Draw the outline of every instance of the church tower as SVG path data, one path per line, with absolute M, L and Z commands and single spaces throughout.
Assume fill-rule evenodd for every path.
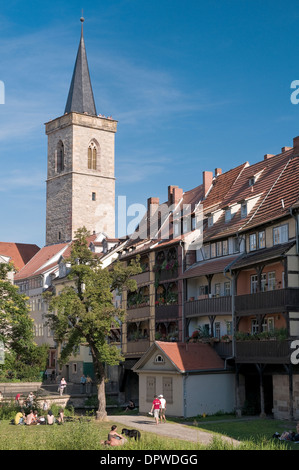
M 97 115 L 89 72 L 83 33 L 83 18 L 81 18 L 81 36 L 74 69 L 66 105 L 64 115 L 45 124 L 48 138 L 47 200 L 46 219 L 46 245 L 72 240 L 77 229 L 84 226 L 92 233 L 104 232 L 110 238 L 115 238 L 115 188 L 114 165 L 115 134 L 117 129 L 117 121 Z

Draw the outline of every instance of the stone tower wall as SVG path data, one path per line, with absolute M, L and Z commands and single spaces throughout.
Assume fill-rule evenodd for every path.
M 72 239 L 77 229 L 84 226 L 92 233 L 104 232 L 110 237 L 115 238 L 115 189 L 114 166 L 114 146 L 117 121 L 75 113 L 70 113 L 46 124 L 46 132 L 48 136 L 48 159 L 47 202 L 46 245 Z M 88 148 L 91 141 L 95 144 L 97 151 L 97 170 L 88 169 Z M 64 143 L 64 168 L 61 172 L 57 172 L 57 146 L 60 140 Z

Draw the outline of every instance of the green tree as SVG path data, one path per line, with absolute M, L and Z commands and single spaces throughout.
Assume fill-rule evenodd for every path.
M 97 413 L 97 419 L 105 420 L 107 416 L 106 407 L 105 384 L 105 364 L 112 366 L 117 365 L 123 360 L 120 349 L 116 346 L 108 343 L 108 337 L 112 326 L 121 325 L 124 319 L 124 311 L 114 306 L 113 301 L 113 291 L 120 291 L 124 288 L 130 290 L 136 290 L 136 283 L 130 276 L 142 271 L 138 261 L 134 261 L 128 266 L 124 266 L 120 261 L 115 261 L 110 267 L 102 269 L 100 258 L 89 250 L 87 240 L 89 233 L 84 227 L 76 232 L 70 256 L 67 261 L 70 265 L 70 272 L 68 276 L 72 281 L 72 285 L 67 286 L 56 296 L 49 294 L 49 309 L 48 320 L 54 332 L 55 339 L 63 346 L 60 359 L 61 363 L 66 363 L 74 348 L 82 343 L 88 344 L 92 357 L 98 394 L 99 407 Z
M 37 378 L 38 373 L 46 367 L 47 347 L 39 348 L 34 341 L 33 322 L 29 312 L 28 297 L 20 293 L 18 287 L 12 284 L 8 279 L 9 272 L 16 270 L 12 263 L 0 263 L 0 340 L 3 342 L 5 350 L 5 364 L 1 367 L 2 374 L 6 375 L 9 369 L 9 376 L 20 379 L 27 378 Z

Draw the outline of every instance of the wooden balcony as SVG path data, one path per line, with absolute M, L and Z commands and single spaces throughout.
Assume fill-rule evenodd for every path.
M 278 364 L 286 364 L 290 363 L 290 356 L 293 351 L 290 347 L 290 341 L 286 340 L 249 340 L 247 341 L 236 341 L 236 350 L 235 348 L 236 362 L 239 363 L 255 363 Z
M 178 268 L 176 268 L 172 270 L 165 270 L 167 269 L 162 270 L 158 273 L 156 273 L 156 276 L 159 280 L 159 282 L 167 281 L 169 280 L 176 279 L 178 276 Z
M 178 318 L 179 314 L 179 307 L 176 303 L 171 305 L 164 305 L 156 306 L 155 311 L 155 318 L 156 322 L 164 321 L 169 320 L 174 320 Z
M 262 314 L 280 312 L 289 310 L 299 306 L 299 288 L 287 288 L 285 289 L 281 289 L 264 292 L 254 293 L 256 294 L 237 295 L 235 298 L 235 310 L 237 314 L 250 315 L 260 313 Z
M 145 284 L 149 284 L 150 280 L 150 273 L 149 271 L 145 271 L 136 275 L 132 276 L 132 279 L 136 280 L 137 286 Z
M 231 296 L 222 296 L 224 297 L 219 297 L 205 298 L 198 300 L 189 301 L 185 302 L 185 317 L 187 318 L 210 314 L 215 314 L 219 315 L 224 314 L 231 314 L 232 310 Z
M 140 356 L 146 352 L 150 345 L 150 340 L 148 339 L 138 339 L 140 340 L 132 341 L 128 341 L 126 345 L 126 352 L 123 354 L 135 355 Z
M 131 321 L 137 319 L 146 319 L 150 317 L 150 307 L 148 304 L 147 306 L 143 306 L 137 307 L 132 308 L 132 307 L 127 309 L 126 317 L 126 321 Z

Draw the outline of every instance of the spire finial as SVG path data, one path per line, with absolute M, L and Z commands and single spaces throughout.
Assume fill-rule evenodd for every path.
M 81 34 L 83 37 L 83 25 L 84 21 L 83 12 L 83 8 L 82 10 L 82 15 L 80 19 L 81 23 Z

